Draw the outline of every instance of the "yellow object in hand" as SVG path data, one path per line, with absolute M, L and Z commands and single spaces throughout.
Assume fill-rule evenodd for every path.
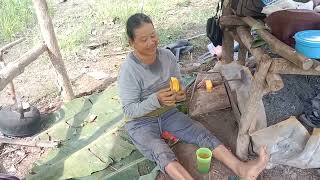
M 170 89 L 175 92 L 181 91 L 180 90 L 180 85 L 179 80 L 175 77 L 171 77 L 170 82 Z
M 211 80 L 205 80 L 205 83 L 207 92 L 212 92 L 213 86 Z

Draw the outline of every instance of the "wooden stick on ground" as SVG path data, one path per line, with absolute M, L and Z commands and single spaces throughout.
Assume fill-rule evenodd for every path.
M 63 98 L 65 101 L 69 101 L 75 98 L 74 93 L 72 89 L 71 83 L 61 55 L 57 40 L 54 31 L 53 25 L 50 17 L 48 12 L 48 8 L 47 4 L 45 0 L 33 0 L 33 3 L 39 24 L 41 33 L 46 45 L 47 45 L 48 49 L 48 53 L 52 64 L 55 69 L 57 77 L 57 81 L 59 90 L 62 90 Z
M 11 144 L 24 146 L 37 147 L 51 148 L 55 148 L 59 146 L 60 144 L 59 142 L 51 141 L 38 141 L 32 140 L 16 139 L 12 139 L 8 138 L 0 137 L 0 143 Z
M 272 49 L 274 53 L 275 53 L 290 61 L 296 65 L 304 70 L 307 70 L 311 68 L 313 64 L 312 60 L 296 52 L 296 50 L 294 49 L 282 42 L 267 31 L 268 30 L 263 29 L 259 29 L 255 31 L 259 34 L 261 38 L 265 40 Z M 252 17 L 242 17 L 242 20 L 247 23 L 250 27 L 252 27 L 260 23 Z
M 23 55 L 18 59 L 15 61 L 8 64 L 5 68 L 0 71 L 0 91 L 4 89 L 8 83 L 12 82 L 12 80 L 23 72 L 26 66 L 27 66 L 34 61 L 43 53 L 47 50 L 47 48 L 45 44 L 38 44 L 40 45 L 36 46 L 32 49 Z

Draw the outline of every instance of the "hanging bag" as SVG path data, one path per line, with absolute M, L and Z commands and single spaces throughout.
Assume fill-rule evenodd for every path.
M 223 0 L 222 0 L 218 3 L 215 16 L 210 18 L 207 20 L 207 24 L 206 28 L 207 36 L 213 44 L 214 46 L 221 45 L 222 45 L 222 42 L 223 32 L 220 27 L 219 23 L 222 12 Z

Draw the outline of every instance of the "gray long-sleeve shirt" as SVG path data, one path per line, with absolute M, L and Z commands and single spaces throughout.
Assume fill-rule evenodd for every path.
M 156 60 L 152 65 L 143 64 L 140 60 L 135 57 L 133 53 L 129 53 L 125 61 L 121 66 L 118 78 L 118 82 L 119 94 L 121 102 L 123 109 L 124 115 L 129 118 L 136 118 L 141 117 L 161 107 L 156 95 L 156 92 L 164 88 L 169 87 L 170 77 L 176 77 L 181 80 L 180 71 L 174 55 L 168 49 L 158 49 L 157 50 Z

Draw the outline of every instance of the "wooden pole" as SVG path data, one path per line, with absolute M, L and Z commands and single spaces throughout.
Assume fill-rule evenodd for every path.
M 49 56 L 57 75 L 57 80 L 60 90 L 62 90 L 63 98 L 66 101 L 72 100 L 74 98 L 74 94 L 71 85 L 65 66 L 61 55 L 56 37 L 54 31 L 52 22 L 50 17 L 48 13 L 48 9 L 47 4 L 45 0 L 33 0 L 33 2 L 38 21 L 42 35 L 43 38 L 48 48 L 48 50 Z
M 296 65 L 304 70 L 307 70 L 311 68 L 313 64 L 312 60 L 296 52 L 296 50 L 282 42 L 267 31 L 268 30 L 262 29 L 258 29 L 255 31 L 259 34 L 261 38 L 265 40 L 272 49 L 274 53 L 275 53 L 290 61 Z M 251 17 L 242 17 L 242 20 L 246 23 L 251 27 L 258 25 L 259 23 L 258 21 Z M 261 25 L 264 26 L 264 24 Z
M 26 39 L 24 38 L 25 37 L 21 38 L 6 45 L 1 48 L 0 47 L 0 52 L 1 54 L 5 52 L 3 51 L 5 51 L 22 42 Z
M 23 73 L 24 70 L 26 66 L 27 66 L 34 61 L 43 53 L 47 50 L 47 49 L 46 45 L 42 43 L 30 50 L 15 61 L 8 64 L 5 68 L 0 71 L 0 91 L 4 89 L 6 86 L 8 84 L 16 77 L 22 73 Z
M 281 74 L 290 74 L 307 75 L 315 75 L 320 76 L 320 71 L 318 71 L 314 69 L 304 70 L 298 67 L 292 63 L 286 60 L 287 59 L 279 58 L 273 58 L 273 60 L 271 66 L 269 70 L 270 73 Z M 315 64 L 318 62 L 314 63 Z
M 223 33 L 222 50 L 222 59 L 224 62 L 225 63 L 229 63 L 233 61 L 234 53 L 233 51 L 234 47 L 234 41 L 232 36 L 229 31 L 230 31 L 228 27 L 224 27 L 226 28 L 223 28 Z M 228 4 L 227 7 L 223 7 L 223 15 L 232 15 L 232 11 L 229 7 L 230 4 Z
M 268 73 L 266 77 L 266 81 L 270 91 L 274 92 L 277 91 L 281 90 L 284 86 L 284 84 L 280 75 L 279 74 L 269 73 Z
M 241 20 L 238 16 L 234 15 L 223 15 L 225 16 L 221 16 L 220 19 L 220 24 L 222 27 L 229 26 L 247 26 L 247 24 Z
M 264 51 L 260 48 L 256 48 L 250 49 L 253 39 L 250 33 L 246 28 L 242 27 L 238 27 L 237 30 L 238 35 L 243 43 L 251 53 L 256 59 L 258 64 L 257 72 L 254 75 L 253 82 L 252 82 L 249 94 L 250 94 L 246 107 L 246 109 L 242 115 L 240 120 L 238 136 L 237 141 L 237 148 L 236 152 L 239 158 L 243 159 L 247 159 L 248 155 L 248 149 L 250 141 L 250 137 L 249 134 L 257 130 L 257 124 L 266 124 L 266 122 L 257 123 L 261 119 L 257 119 L 256 115 L 259 109 L 259 104 L 262 98 L 263 94 L 265 90 L 265 83 L 267 74 L 272 61 L 271 57 L 264 53 Z

